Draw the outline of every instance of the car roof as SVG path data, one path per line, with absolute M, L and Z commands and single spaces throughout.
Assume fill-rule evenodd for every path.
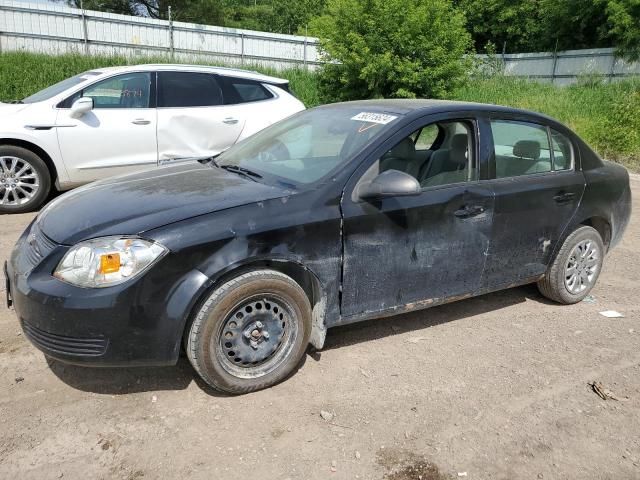
M 541 120 L 558 124 L 557 120 L 540 113 L 512 107 L 481 103 L 448 100 L 428 99 L 374 99 L 372 100 L 363 100 L 337 103 L 326 105 L 328 107 L 358 107 L 371 110 L 406 115 L 411 113 L 424 114 L 450 112 L 467 112 L 471 111 L 480 112 L 524 115 Z
M 265 83 L 276 84 L 283 84 L 288 83 L 288 80 L 259 73 L 259 72 L 233 68 L 201 65 L 171 64 L 141 64 L 143 65 L 121 66 L 100 68 L 91 70 L 102 74 L 123 73 L 131 71 L 178 71 L 199 72 L 238 77 Z

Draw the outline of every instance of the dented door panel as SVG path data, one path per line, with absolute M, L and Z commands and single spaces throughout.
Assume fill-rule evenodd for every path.
M 241 106 L 215 106 L 209 107 L 158 108 L 158 163 L 162 164 L 172 160 L 193 157 L 204 157 L 218 154 L 235 143 L 243 130 L 245 121 Z
M 485 254 L 489 249 L 493 209 L 493 194 L 491 189 L 477 184 L 462 184 L 424 191 L 420 196 L 385 199 L 379 202 L 344 203 L 344 264 L 342 302 L 342 315 L 346 317 L 398 309 L 411 309 L 411 304 L 418 308 L 427 302 L 439 302 L 447 298 L 474 292 L 479 288 L 485 261 Z M 475 214 L 465 215 L 463 209 L 477 207 L 482 210 Z

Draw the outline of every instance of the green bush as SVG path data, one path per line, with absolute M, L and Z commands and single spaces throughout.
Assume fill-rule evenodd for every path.
M 469 59 L 464 55 L 470 50 L 471 38 L 465 28 L 465 17 L 446 0 L 328 0 L 327 14 L 312 21 L 312 32 L 320 38 L 320 44 L 325 59 L 331 62 L 321 69 L 321 89 L 326 100 L 348 100 L 358 98 L 391 98 L 442 97 L 463 82 L 469 70 Z

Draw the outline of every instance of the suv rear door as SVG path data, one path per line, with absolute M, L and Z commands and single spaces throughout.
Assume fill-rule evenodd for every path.
M 158 162 L 162 164 L 173 159 L 215 155 L 228 148 L 237 141 L 245 125 L 245 116 L 240 114 L 234 106 L 225 105 L 221 86 L 216 75 L 210 73 L 179 71 L 158 71 L 158 101 Z

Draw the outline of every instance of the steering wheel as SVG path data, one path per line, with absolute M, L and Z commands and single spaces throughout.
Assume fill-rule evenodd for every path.
M 290 154 L 288 149 L 285 144 L 278 140 L 276 140 L 268 149 L 260 151 L 258 154 L 258 159 L 263 162 L 272 162 L 291 159 Z

